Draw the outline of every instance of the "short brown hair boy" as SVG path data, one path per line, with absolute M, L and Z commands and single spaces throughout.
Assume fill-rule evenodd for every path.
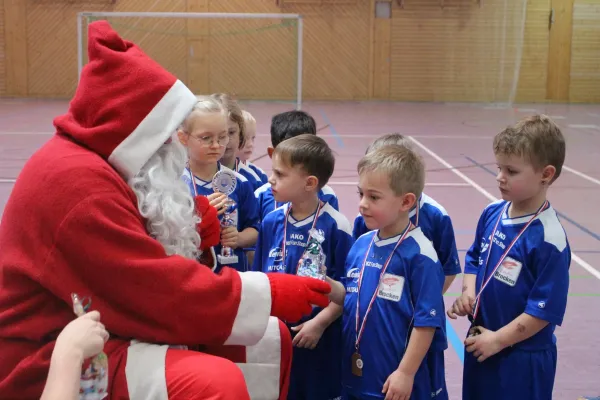
M 425 182 L 425 168 L 423 160 L 415 151 L 408 147 L 400 145 L 392 144 L 379 148 L 368 153 L 359 161 L 357 169 L 359 175 L 369 172 L 383 172 L 389 179 L 389 186 L 398 197 L 407 193 L 413 193 L 418 200 L 423 191 Z
M 321 138 L 313 134 L 303 134 L 283 141 L 277 145 L 274 150 L 273 156 L 278 155 L 284 163 L 292 167 L 299 165 L 308 174 L 317 178 L 319 190 L 327 184 L 333 173 L 335 166 L 335 159 L 333 153 L 327 143 Z
M 553 179 L 549 182 L 551 183 L 559 177 L 565 159 L 566 151 L 566 146 L 564 137 L 559 127 L 547 116 L 542 114 L 528 117 L 509 127 L 496 135 L 493 142 L 493 149 L 495 154 L 512 155 L 522 157 L 526 160 L 538 171 L 549 165 L 553 166 L 556 170 Z

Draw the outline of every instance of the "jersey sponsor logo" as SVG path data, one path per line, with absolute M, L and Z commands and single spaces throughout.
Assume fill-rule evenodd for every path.
M 404 277 L 391 274 L 385 273 L 382 279 L 378 289 L 377 297 L 395 302 L 399 302 L 402 296 L 402 292 L 404 283 Z
M 496 231 L 496 232 L 493 239 L 494 243 L 504 250 L 506 247 L 506 245 L 504 243 L 505 238 L 506 240 L 506 235 L 499 231 Z
M 502 262 L 501 266 L 497 269 L 494 275 L 494 278 L 512 287 L 514 287 L 517 281 L 521 271 L 522 267 L 522 263 L 512 258 L 507 256 Z
M 276 265 L 269 265 L 267 271 L 270 272 L 276 272 L 285 271 L 285 267 L 283 264 L 280 264 Z
M 358 287 L 356 286 L 349 286 L 347 289 L 347 293 L 358 293 Z
M 290 240 L 286 241 L 286 246 L 292 246 L 303 247 L 303 248 L 307 247 L 307 243 L 304 241 L 293 240 Z M 300 236 L 302 236 L 301 234 Z
M 295 233 L 297 234 L 290 234 L 290 239 L 293 240 L 299 240 L 301 241 L 305 239 L 303 234 L 299 234 Z
M 359 269 L 360 268 L 352 268 L 347 271 L 347 278 L 355 279 L 356 280 L 358 279 L 360 274 Z
M 269 258 L 273 258 L 274 259 L 273 262 L 279 262 L 283 261 L 283 257 L 282 250 L 280 247 L 275 247 L 269 251 Z
M 488 250 L 490 241 L 491 241 L 492 237 L 491 233 L 487 240 L 483 238 L 480 245 L 480 250 L 479 254 L 480 254 L 478 261 L 479 266 L 482 266 L 484 262 L 484 257 L 482 257 L 483 253 L 484 253 Z
M 372 261 L 368 261 L 364 264 L 368 267 L 373 267 L 381 270 L 383 266 L 380 263 Z

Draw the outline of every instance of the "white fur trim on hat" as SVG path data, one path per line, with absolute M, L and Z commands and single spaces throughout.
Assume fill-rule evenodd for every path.
M 196 96 L 178 79 L 165 95 L 129 136 L 119 144 L 107 159 L 127 181 L 136 175 L 156 151 L 171 137 L 193 108 L 197 101 Z

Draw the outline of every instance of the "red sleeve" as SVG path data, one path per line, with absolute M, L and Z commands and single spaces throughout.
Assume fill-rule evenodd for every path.
M 271 292 L 268 277 L 261 273 L 239 273 L 227 267 L 218 275 L 196 261 L 177 256 L 167 256 L 161 244 L 148 235 L 134 203 L 121 192 L 113 191 L 89 196 L 70 211 L 61 224 L 56 237 L 56 243 L 46 262 L 44 279 L 48 288 L 61 298 L 70 303 L 70 292 L 76 291 L 83 296 L 90 296 L 93 308 L 101 312 L 103 322 L 112 335 L 157 343 L 192 345 L 197 344 L 255 344 L 262 336 L 266 328 L 271 309 Z

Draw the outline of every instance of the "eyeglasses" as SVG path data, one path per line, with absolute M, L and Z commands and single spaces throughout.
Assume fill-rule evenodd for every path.
M 209 147 L 214 143 L 216 142 L 219 146 L 223 147 L 227 145 L 229 141 L 229 135 L 225 134 L 217 137 L 207 135 L 198 137 L 197 137 L 190 134 L 188 135 L 193 139 L 198 141 L 204 146 Z

